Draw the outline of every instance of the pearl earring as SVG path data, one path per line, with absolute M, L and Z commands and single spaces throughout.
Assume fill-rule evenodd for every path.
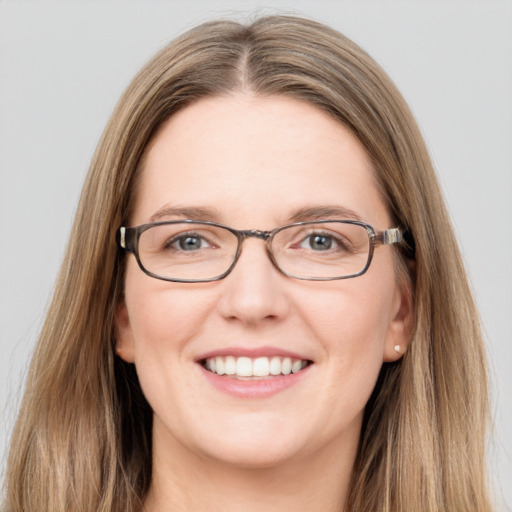
M 401 349 L 400 345 L 395 345 L 394 348 L 395 352 L 400 354 L 401 353 Z

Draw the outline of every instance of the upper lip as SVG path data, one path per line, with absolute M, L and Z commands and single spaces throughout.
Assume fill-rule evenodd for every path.
M 276 356 L 281 357 L 287 357 L 294 359 L 310 361 L 311 359 L 302 354 L 276 347 L 266 346 L 256 347 L 251 348 L 243 347 L 228 347 L 216 349 L 202 354 L 195 359 L 196 362 L 200 362 L 215 357 L 224 357 L 228 356 L 256 358 L 261 357 L 272 357 Z

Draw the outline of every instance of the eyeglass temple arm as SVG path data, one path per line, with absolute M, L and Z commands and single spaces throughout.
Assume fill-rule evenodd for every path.
M 119 246 L 126 251 L 133 252 L 134 248 L 135 238 L 136 234 L 135 232 L 135 228 L 120 227 L 116 233 L 116 241 Z
M 404 237 L 402 231 L 398 228 L 391 228 L 376 234 L 376 240 L 377 240 L 384 245 L 389 245 L 397 243 L 400 243 L 404 241 Z

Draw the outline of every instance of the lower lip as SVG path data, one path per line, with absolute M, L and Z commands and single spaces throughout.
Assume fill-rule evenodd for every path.
M 293 374 L 264 378 L 257 380 L 239 380 L 235 378 L 218 375 L 207 370 L 201 365 L 199 365 L 201 371 L 208 381 L 217 389 L 229 395 L 239 398 L 245 398 L 249 399 L 270 397 L 289 388 L 297 383 L 307 375 L 312 365 L 307 366 L 297 373 Z

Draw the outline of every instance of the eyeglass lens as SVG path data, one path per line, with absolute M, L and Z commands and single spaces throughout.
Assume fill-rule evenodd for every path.
M 364 270 L 368 261 L 370 249 L 369 234 L 364 226 L 341 222 L 328 222 L 324 223 L 310 223 L 287 226 L 276 231 L 268 243 L 274 262 L 282 272 L 293 277 L 318 279 L 327 278 L 340 278 L 358 274 Z M 140 262 L 145 269 L 154 275 L 168 279 L 187 280 L 210 280 L 225 273 L 233 263 L 238 251 L 239 239 L 233 232 L 220 226 L 186 222 L 155 225 L 142 232 L 139 239 L 138 248 Z

